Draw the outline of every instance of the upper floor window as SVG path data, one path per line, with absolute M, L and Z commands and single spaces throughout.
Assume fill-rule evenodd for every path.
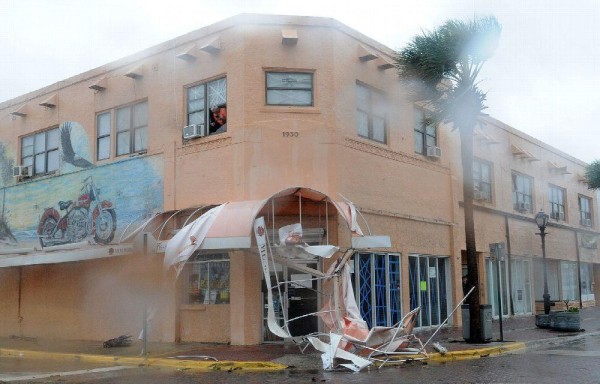
M 97 115 L 97 160 L 104 160 L 110 158 L 110 145 L 111 123 L 111 112 L 105 112 Z
M 313 81 L 313 73 L 301 72 L 266 72 L 266 105 L 294 106 L 314 106 Z
M 26 166 L 31 166 L 33 175 L 37 175 L 49 173 L 58 170 L 59 166 L 59 128 L 54 128 L 49 130 L 26 136 L 21 139 L 21 165 Z
M 385 110 L 385 97 L 383 93 L 358 83 L 356 84 L 357 104 L 357 127 L 358 135 L 362 137 L 383 143 L 386 143 Z
M 492 175 L 491 164 L 487 162 L 479 160 L 473 160 L 473 175 L 474 197 L 475 200 L 490 202 L 492 201 Z
M 147 150 L 147 136 L 148 114 L 148 105 L 146 100 L 144 102 L 133 105 L 120 108 L 116 110 L 116 156 Z
M 580 224 L 586 226 L 592 226 L 592 199 L 581 195 L 578 198 L 579 209 L 580 213 Z
M 532 178 L 524 175 L 512 172 L 513 201 L 513 205 L 514 209 L 520 212 L 532 212 Z
M 227 83 L 226 78 L 221 78 L 187 88 L 187 125 L 192 125 L 199 124 L 205 128 L 205 133 L 210 134 L 225 132 L 227 131 Z
M 414 142 L 415 152 L 423 155 L 427 155 L 427 148 L 437 146 L 437 129 L 435 124 L 431 120 L 426 117 L 424 112 L 420 109 L 415 108 L 414 119 Z
M 550 217 L 557 220 L 565 220 L 565 190 L 561 188 L 554 186 L 549 186 L 549 197 L 550 213 Z

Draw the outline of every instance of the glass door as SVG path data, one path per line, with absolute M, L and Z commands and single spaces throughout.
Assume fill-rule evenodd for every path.
M 439 325 L 445 320 L 448 314 L 448 301 L 447 299 L 449 268 L 448 258 L 424 255 L 409 255 L 409 272 L 410 300 L 411 310 L 417 307 L 421 306 L 421 312 L 417 327 L 426 327 Z
M 319 282 L 310 274 L 275 263 L 275 270 L 270 272 L 274 311 L 276 320 L 280 326 L 284 327 L 285 321 L 311 313 L 317 312 L 320 307 L 319 296 Z M 291 336 L 304 335 L 318 331 L 318 320 L 316 316 L 307 316 L 287 323 Z M 262 289 L 263 317 L 263 342 L 281 342 L 284 340 L 273 334 L 268 328 L 267 321 L 268 310 L 267 289 L 263 279 Z M 318 261 L 306 261 L 305 266 L 319 271 Z M 277 289 L 277 280 L 280 284 L 280 290 Z
M 492 311 L 494 319 L 499 317 L 498 298 L 498 281 L 497 277 L 498 275 L 497 271 L 498 265 L 497 261 L 486 258 L 486 265 L 487 295 L 488 304 L 492 304 Z M 503 316 L 509 316 L 509 304 L 508 297 L 509 293 L 508 282 L 508 275 L 506 265 L 506 261 L 500 261 L 500 296 Z
M 512 293 L 513 313 L 516 315 L 524 315 L 532 313 L 531 286 L 530 267 L 530 261 L 528 260 L 513 259 L 511 262 L 512 284 Z

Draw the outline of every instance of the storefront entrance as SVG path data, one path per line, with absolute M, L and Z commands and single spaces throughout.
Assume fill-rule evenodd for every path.
M 321 305 L 319 298 L 320 283 L 309 274 L 275 263 L 275 271 L 271 271 L 271 283 L 273 295 L 273 302 L 276 319 L 280 326 L 284 326 L 284 318 L 289 320 L 300 317 L 300 318 L 289 323 L 289 331 L 292 336 L 306 335 L 318 331 L 318 318 L 314 316 L 299 317 L 307 314 L 317 312 Z M 262 290 L 263 318 L 263 342 L 282 342 L 283 340 L 270 332 L 267 325 L 267 314 L 268 306 L 266 285 L 263 278 Z M 306 267 L 319 270 L 319 264 L 317 260 L 311 260 L 303 263 Z M 281 284 L 277 290 L 277 281 L 286 283 Z
M 448 314 L 448 306 L 447 293 L 449 290 L 449 263 L 447 257 L 439 257 L 428 255 L 409 255 L 410 298 L 411 310 L 419 306 L 421 307 L 421 315 L 418 323 L 418 327 L 427 327 L 439 325 L 445 320 Z

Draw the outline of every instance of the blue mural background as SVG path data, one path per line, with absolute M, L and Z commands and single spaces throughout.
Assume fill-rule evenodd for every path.
M 114 203 L 117 219 L 117 230 L 113 241 L 117 241 L 127 225 L 142 216 L 163 210 L 163 159 L 161 155 L 124 159 L 109 164 L 97 166 L 64 174 L 27 181 L 5 188 L 4 203 L 4 218 L 19 246 L 39 246 L 38 227 L 41 216 L 46 208 L 53 207 L 63 214 L 58 208 L 58 201 L 77 200 L 81 192 L 84 179 L 91 175 L 100 192 L 100 198 Z
M 63 216 L 66 211 L 59 210 L 59 201 L 76 201 L 81 194 L 85 179 L 91 176 L 100 193 L 100 200 L 106 200 L 112 203 L 116 216 L 116 231 L 112 241 L 117 242 L 125 229 L 130 223 L 143 217 L 162 210 L 163 206 L 163 185 L 164 175 L 162 155 L 121 158 L 109 163 L 97 165 L 90 162 L 93 157 L 86 131 L 81 124 L 67 120 L 58 127 L 60 138 L 60 159 L 58 171 L 54 174 L 18 180 L 12 176 L 12 168 L 17 162 L 15 158 L 16 149 L 0 143 L 0 195 L 1 202 L 0 231 L 0 249 L 12 247 L 37 247 L 41 245 L 38 234 L 38 230 L 41 218 L 47 208 L 53 208 Z

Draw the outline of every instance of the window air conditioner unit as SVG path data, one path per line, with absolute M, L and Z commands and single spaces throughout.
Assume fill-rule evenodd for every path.
M 591 219 L 582 219 L 581 221 L 581 225 L 591 227 L 592 224 Z
M 32 175 L 32 166 L 25 166 L 22 165 L 18 166 L 14 166 L 13 169 L 13 177 L 31 177 Z
M 551 218 L 557 220 L 564 221 L 564 212 L 551 212 Z
M 523 212 L 530 212 L 531 210 L 531 208 L 530 203 L 524 202 L 520 202 L 522 203 L 517 203 L 517 205 L 516 207 L 518 211 Z
M 427 157 L 436 158 L 440 158 L 441 156 L 441 150 L 439 147 L 433 146 L 428 146 L 427 148 L 426 155 Z
M 207 133 L 205 124 L 193 124 L 191 125 L 185 126 L 183 129 L 183 138 L 187 140 L 190 139 L 207 136 Z

